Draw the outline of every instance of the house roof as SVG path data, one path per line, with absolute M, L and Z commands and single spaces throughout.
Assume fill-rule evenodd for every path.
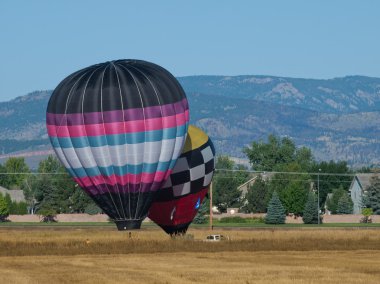
M 12 201 L 18 202 L 23 201 L 25 201 L 25 198 L 23 190 L 9 190 L 6 188 L 0 186 L 0 192 L 4 197 L 7 194 L 9 194 Z
M 244 183 L 238 186 L 238 188 L 239 190 L 247 185 L 249 185 L 254 182 L 257 178 L 258 176 L 262 176 L 261 177 L 264 181 L 268 181 L 269 180 L 273 177 L 274 173 L 268 172 L 261 172 L 263 173 L 258 173 L 254 174 L 254 176 L 250 179 Z
M 252 178 L 247 181 L 239 186 L 238 187 L 239 190 L 243 187 L 247 185 L 248 184 L 252 183 L 252 182 L 258 177 L 256 176 Z
M 366 174 L 357 174 L 355 175 L 355 179 L 359 184 L 362 190 L 366 190 L 370 185 L 371 183 L 371 179 L 375 177 L 380 177 L 380 174 L 378 173 L 370 173 Z M 353 184 L 352 182 L 351 186 L 351 188 Z

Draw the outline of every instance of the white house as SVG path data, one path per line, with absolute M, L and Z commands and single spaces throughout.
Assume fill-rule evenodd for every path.
M 371 184 L 371 179 L 374 177 L 380 177 L 380 174 L 374 174 L 371 173 L 367 174 L 359 174 L 355 175 L 352 182 L 351 183 L 349 190 L 353 204 L 353 214 L 361 214 L 362 206 L 363 208 L 362 201 L 363 194 Z

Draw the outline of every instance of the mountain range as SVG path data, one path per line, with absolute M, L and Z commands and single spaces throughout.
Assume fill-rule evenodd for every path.
M 270 76 L 188 76 L 177 78 L 183 87 L 188 97 L 190 108 L 191 123 L 205 130 L 214 142 L 218 153 L 244 159 L 242 148 L 257 140 L 265 140 L 270 133 L 280 136 L 287 136 L 293 139 L 297 146 L 306 146 L 311 148 L 317 160 L 345 160 L 354 167 L 380 165 L 380 145 L 379 141 L 380 127 L 380 79 L 362 76 L 350 76 L 325 80 L 291 78 Z M 5 157 L 10 153 L 49 150 L 50 146 L 45 128 L 45 116 L 46 106 L 52 91 L 36 91 L 7 102 L 0 102 L 0 153 Z

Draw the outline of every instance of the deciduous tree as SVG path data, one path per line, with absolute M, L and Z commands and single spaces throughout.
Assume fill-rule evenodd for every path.
M 35 177 L 30 177 L 24 181 L 23 188 L 25 195 L 29 205 L 35 207 L 36 211 L 42 210 L 53 210 L 57 213 L 83 213 L 88 205 L 94 203 L 81 188 L 75 184 L 69 176 L 64 168 L 56 158 L 49 156 L 48 158 L 40 162 L 38 170 L 40 174 Z
M 6 220 L 9 215 L 9 206 L 2 194 L 0 194 L 0 222 L 2 222 L 6 221 Z
M 257 142 L 256 141 L 252 142 L 251 146 L 243 149 L 243 151 L 247 156 L 254 170 L 259 171 L 272 171 L 281 169 L 285 165 L 296 162 L 301 165 L 305 172 L 311 167 L 313 161 L 313 157 L 309 148 L 303 147 L 297 149 L 294 142 L 288 137 L 281 138 L 274 135 L 268 135 L 268 142 L 261 141 Z
M 3 182 L 3 186 L 9 189 L 15 188 L 19 188 L 30 171 L 30 170 L 23 157 L 18 158 L 16 157 L 10 157 L 6 162 L 4 166 L 6 174 L 5 177 L 2 182 Z
M 269 187 L 267 183 L 263 179 L 260 174 L 255 180 L 253 184 L 249 187 L 246 196 L 246 201 L 247 203 L 245 207 L 247 212 L 258 213 L 262 213 L 266 212 L 268 202 L 270 197 L 269 192 Z
M 235 163 L 232 160 L 225 156 L 220 156 L 217 158 L 216 167 L 217 171 L 216 172 L 213 179 L 213 204 L 218 207 L 218 210 L 222 212 L 226 212 L 227 208 L 232 207 L 241 207 L 242 203 L 241 200 L 241 193 L 237 187 L 247 181 L 249 177 L 248 173 L 244 167 L 239 165 L 235 167 Z
M 269 185 L 270 192 L 277 191 L 278 194 L 281 201 L 284 206 L 287 213 L 292 213 L 298 215 L 302 215 L 307 198 L 308 192 L 310 189 L 311 181 L 310 176 L 306 173 L 302 173 L 302 167 L 296 162 L 294 162 L 283 166 L 282 171 L 283 169 L 284 173 L 277 173 L 273 175 L 271 179 Z

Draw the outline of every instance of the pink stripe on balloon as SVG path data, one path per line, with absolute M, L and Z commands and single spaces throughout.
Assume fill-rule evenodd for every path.
M 128 174 L 121 176 L 116 175 L 106 176 L 96 176 L 88 177 L 74 178 L 75 182 L 76 182 L 82 187 L 88 187 L 101 185 L 103 184 L 107 184 L 111 186 L 120 185 L 134 184 L 134 185 L 142 183 L 146 183 L 161 182 L 171 174 L 171 170 L 167 170 L 169 171 L 161 172 L 162 171 L 152 173 L 132 174 Z
M 100 184 L 102 185 L 92 186 L 82 187 L 84 191 L 93 196 L 93 195 L 97 195 L 113 193 L 124 194 L 130 194 L 142 192 L 152 192 L 157 191 L 160 189 L 162 182 L 155 182 L 151 183 L 145 183 L 135 184 L 119 185 L 121 184 L 114 185 Z
M 66 126 L 47 125 L 48 136 L 67 137 L 97 136 L 141 132 L 164 129 L 184 125 L 189 121 L 189 111 L 187 110 L 184 112 L 171 116 L 141 120 L 132 121 L 98 124 L 78 125 Z

